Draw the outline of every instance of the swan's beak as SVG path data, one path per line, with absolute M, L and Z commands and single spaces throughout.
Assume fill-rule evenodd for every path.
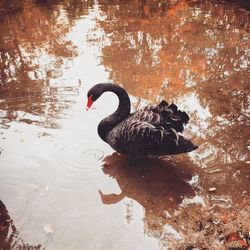
M 93 103 L 92 96 L 89 96 L 87 103 L 86 111 L 87 110 L 91 107 L 91 106 Z

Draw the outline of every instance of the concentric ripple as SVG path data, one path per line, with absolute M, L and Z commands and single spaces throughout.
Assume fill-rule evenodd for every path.
M 84 160 L 86 162 L 90 164 L 96 164 L 98 161 L 98 163 L 102 160 L 104 156 L 104 152 L 102 150 L 98 149 L 88 149 L 82 152 L 82 157 Z
M 93 145 L 83 144 L 77 144 L 75 141 L 66 145 L 58 145 L 56 155 L 57 159 L 58 167 L 62 173 L 66 178 L 74 181 L 81 180 L 87 180 L 99 178 L 99 177 L 102 172 L 101 170 L 102 166 L 102 160 L 105 154 L 103 149 L 97 148 Z

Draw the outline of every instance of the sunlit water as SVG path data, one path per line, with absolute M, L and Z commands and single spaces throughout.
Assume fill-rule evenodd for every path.
M 159 4 L 140 1 L 127 2 L 121 1 L 54 1 L 50 3 L 28 0 L 9 3 L 0 1 L 0 116 L 0 201 L 0 249 L 81 249 L 178 249 L 182 244 L 191 245 L 205 239 L 194 238 L 193 224 L 198 222 L 202 213 L 220 215 L 232 211 L 247 222 L 240 229 L 250 228 L 249 207 L 250 178 L 249 95 L 249 66 L 250 54 L 249 39 L 250 17 L 248 4 L 227 4 L 205 1 L 163 1 Z M 117 107 L 118 99 L 110 93 L 106 94 L 86 113 L 86 94 L 89 88 L 98 82 L 114 82 L 124 87 L 130 95 L 134 110 L 148 103 L 157 103 L 163 99 L 175 103 L 190 114 L 190 120 L 184 134 L 200 146 L 193 153 L 160 159 L 144 159 L 131 163 L 129 159 L 116 153 L 98 137 L 96 128 L 100 120 L 112 112 Z M 182 219 L 191 209 L 197 212 L 197 217 L 189 215 L 188 222 Z M 210 249 L 218 249 L 223 246 L 218 242 Z M 230 230 L 237 230 L 237 223 L 231 225 Z

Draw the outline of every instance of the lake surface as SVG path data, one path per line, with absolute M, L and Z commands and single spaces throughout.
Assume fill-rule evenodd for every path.
M 194 246 L 210 249 L 224 249 L 223 241 L 218 238 L 232 231 L 250 231 L 250 142 L 249 126 L 250 120 L 250 5 L 244 1 L 191 1 L 186 0 L 156 1 L 94 1 L 88 0 L 42 1 L 38 0 L 8 1 L 1 0 L 0 8 L 0 249 L 84 249 L 88 250 L 167 249 L 193 249 L 188 247 Z M 190 120 L 183 134 L 199 145 L 198 149 L 190 153 L 156 159 L 142 159 L 132 163 L 127 157 L 117 154 L 99 138 L 96 129 L 100 120 L 114 111 L 119 102 L 113 93 L 105 93 L 87 113 L 85 109 L 88 89 L 99 82 L 112 82 L 124 87 L 130 96 L 133 111 L 147 104 L 156 104 L 163 100 L 175 103 L 190 115 Z

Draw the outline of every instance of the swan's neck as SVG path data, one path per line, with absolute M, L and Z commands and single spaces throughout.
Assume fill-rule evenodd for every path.
M 119 100 L 119 105 L 116 111 L 112 114 L 105 118 L 99 123 L 98 128 L 98 133 L 101 138 L 105 141 L 106 141 L 108 135 L 111 130 L 130 115 L 130 100 L 128 95 L 125 90 L 118 86 L 119 85 L 107 84 L 105 89 L 103 92 L 109 91 L 114 93 L 118 96 Z

